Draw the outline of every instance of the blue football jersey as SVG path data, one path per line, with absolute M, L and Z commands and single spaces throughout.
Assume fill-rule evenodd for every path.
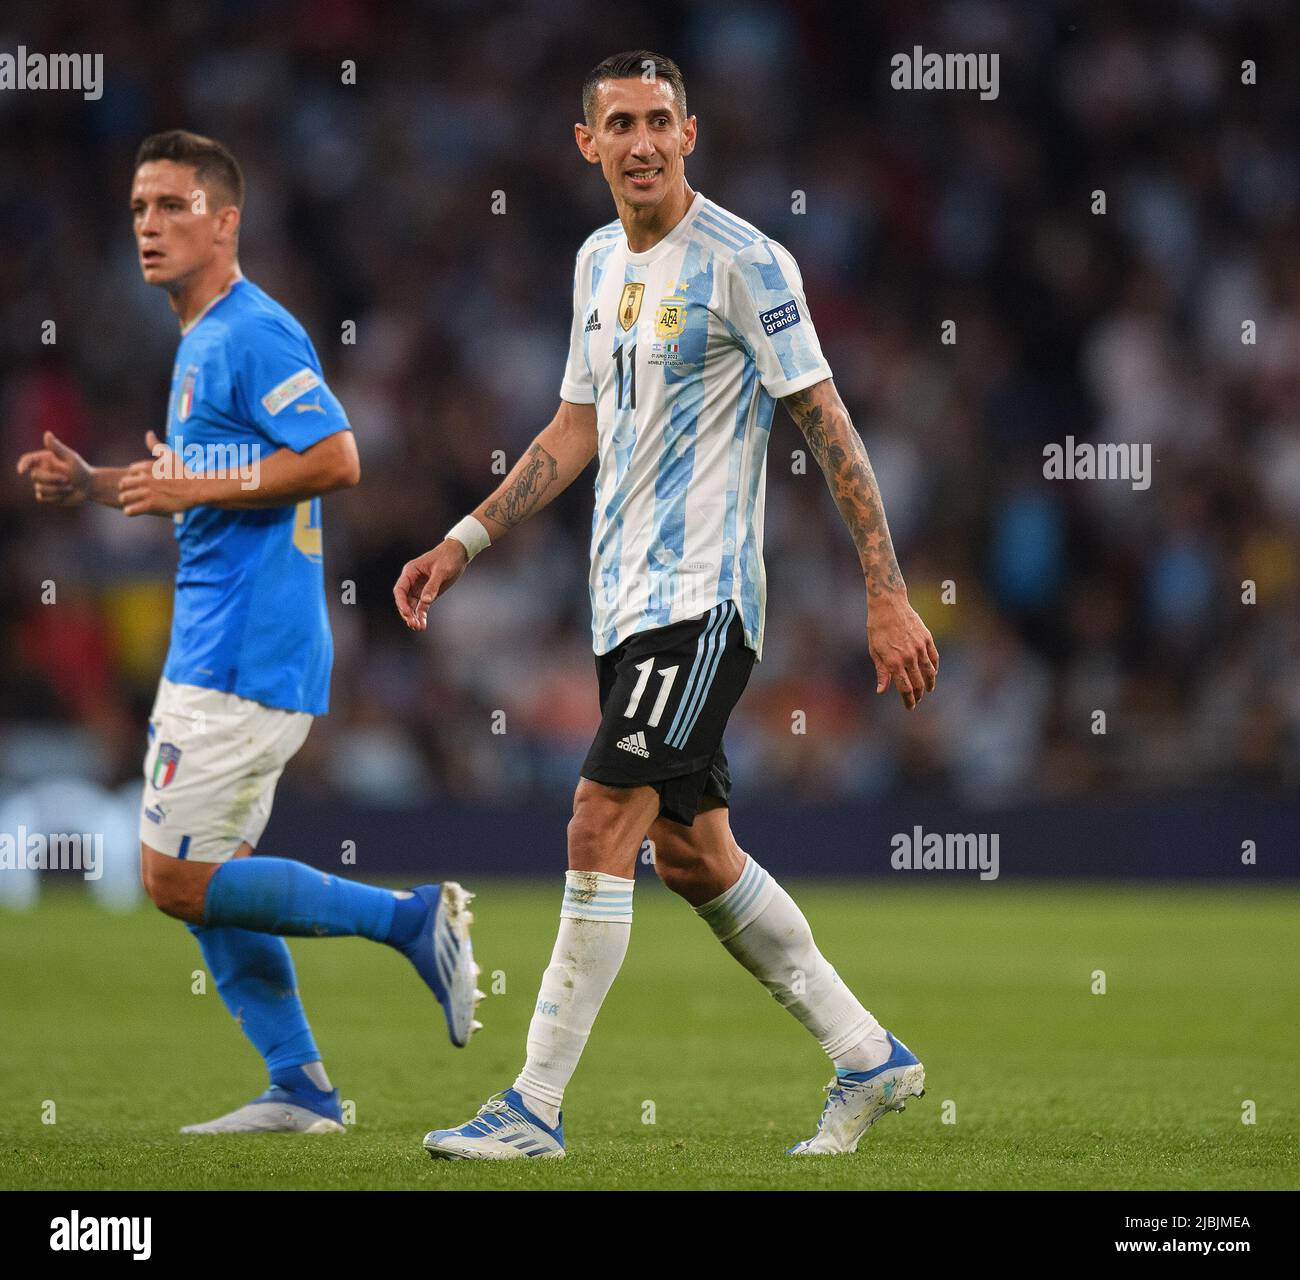
M 170 647 L 163 674 L 169 681 L 228 692 L 276 708 L 319 714 L 327 712 L 333 646 L 325 600 L 320 499 L 258 510 L 198 506 L 174 517 L 179 552 Z M 254 284 L 241 278 L 183 332 L 174 368 L 166 440 L 188 466 L 208 473 L 220 465 L 229 476 L 238 465 L 251 477 L 251 467 L 283 446 L 300 452 L 350 425 L 342 406 L 325 384 L 315 348 L 298 320 Z

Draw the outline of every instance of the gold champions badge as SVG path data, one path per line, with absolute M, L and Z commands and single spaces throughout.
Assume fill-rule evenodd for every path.
M 629 282 L 624 285 L 618 306 L 618 317 L 621 328 L 625 331 L 629 331 L 636 323 L 639 316 L 645 287 L 644 283 L 634 282 Z

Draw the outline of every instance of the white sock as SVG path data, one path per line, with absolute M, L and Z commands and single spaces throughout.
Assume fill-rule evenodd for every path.
M 514 1085 L 530 1109 L 552 1128 L 558 1123 L 564 1090 L 573 1074 L 600 1007 L 621 966 L 629 944 L 634 881 L 600 872 L 567 871 L 559 930 L 548 967 L 544 973 L 527 1040 L 527 1060 Z
M 322 1062 L 318 1061 L 313 1063 L 303 1064 L 302 1069 L 314 1086 L 319 1090 L 328 1091 L 332 1088 Z
M 858 1001 L 817 948 L 805 917 L 789 895 L 749 856 L 737 882 L 723 894 L 696 909 L 728 951 L 815 1037 L 837 1068 L 856 1071 L 869 1070 L 887 1061 L 891 1051 L 884 1028 Z

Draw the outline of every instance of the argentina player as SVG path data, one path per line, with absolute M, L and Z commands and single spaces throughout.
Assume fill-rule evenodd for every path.
M 279 776 L 306 737 L 314 716 L 326 714 L 333 649 L 325 602 L 320 497 L 358 483 L 360 471 L 353 435 L 343 408 L 324 382 L 316 351 L 301 324 L 240 272 L 237 251 L 244 185 L 238 165 L 224 146 L 183 130 L 146 138 L 137 155 L 130 205 L 144 280 L 166 290 L 182 331 L 173 374 L 167 430 L 172 450 L 147 433 L 152 458 L 124 468 L 92 467 L 51 434 L 18 464 L 42 502 L 71 507 L 90 499 L 134 515 L 155 514 L 173 518 L 179 553 L 170 648 L 150 722 L 140 829 L 142 878 L 153 903 L 194 932 L 223 1001 L 268 1065 L 269 1089 L 242 1108 L 182 1132 L 342 1131 L 341 1099 L 327 1077 L 298 995 L 291 957 L 282 936 L 363 936 L 405 953 L 442 1005 L 452 1043 L 463 1046 L 478 1026 L 467 892 L 453 882 L 396 892 L 326 875 L 300 862 L 251 854 L 265 828 Z M 190 459 L 214 458 L 227 467 L 186 469 Z
M 568 866 L 559 930 L 529 1028 L 526 1064 L 511 1088 L 494 1097 L 465 1126 L 428 1133 L 424 1145 L 434 1157 L 491 1159 L 563 1155 L 562 1096 L 629 944 L 636 852 L 648 831 L 659 876 L 696 909 L 726 949 L 814 1035 L 837 1070 L 815 1135 L 791 1148 L 792 1154 L 850 1153 L 875 1119 L 924 1091 L 923 1066 L 855 998 L 817 948 L 806 919 L 785 891 L 737 845 L 728 822 L 729 773 L 722 747 L 723 728 L 762 649 L 765 596 L 762 538 L 766 446 L 776 399 L 785 403 L 818 460 L 854 541 L 865 577 L 869 647 L 881 693 L 893 682 L 909 710 L 934 685 L 939 657 L 930 634 L 909 604 L 872 470 L 819 349 L 797 267 L 786 250 L 689 187 L 683 167 L 697 140 L 679 69 L 667 58 L 639 50 L 605 60 L 587 77 L 576 138 L 584 159 L 603 168 L 619 217 L 587 238 L 577 256 L 570 346 L 558 413 L 496 492 L 431 550 L 405 566 L 393 592 L 406 625 L 423 631 L 429 607 L 490 542 L 545 506 L 598 456 L 590 584 L 602 723 L 581 772 L 568 831 Z

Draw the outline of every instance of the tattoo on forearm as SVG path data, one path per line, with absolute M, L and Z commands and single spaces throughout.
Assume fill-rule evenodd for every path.
M 864 447 L 837 395 L 828 401 L 826 391 L 817 386 L 785 397 L 784 402 L 802 431 L 824 475 L 859 553 L 870 598 L 902 589 L 905 585 L 896 559 L 876 479 Z
M 484 510 L 484 514 L 507 528 L 513 527 L 527 518 L 535 510 L 541 496 L 555 479 L 558 473 L 558 461 L 543 447 L 534 442 L 525 456 L 522 467 L 499 498 L 493 500 Z

